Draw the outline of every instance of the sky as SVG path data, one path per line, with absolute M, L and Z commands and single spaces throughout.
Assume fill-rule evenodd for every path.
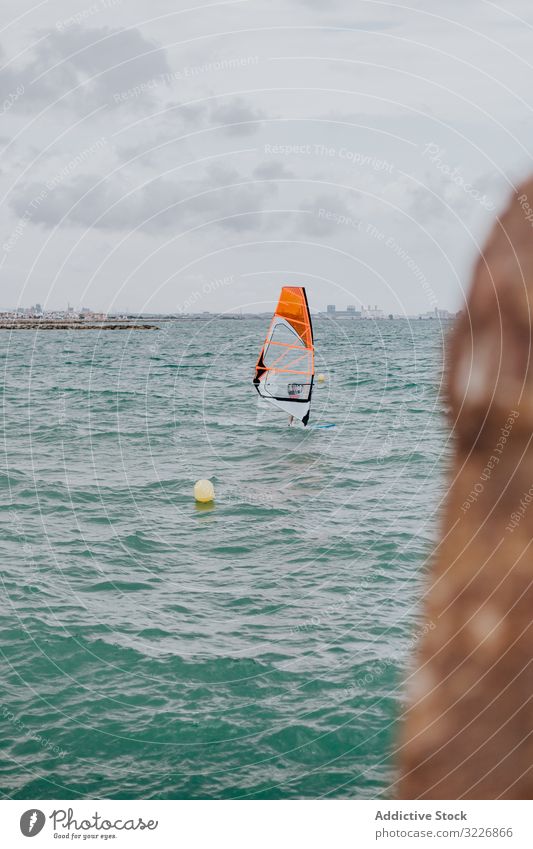
M 371 304 L 398 315 L 461 307 L 474 261 L 491 226 L 510 193 L 533 168 L 533 8 L 528 0 L 460 0 L 327 0 L 238 0 L 234 2 L 193 2 L 189 0 L 2 0 L 0 31 L 0 309 L 39 303 L 46 309 L 87 306 L 103 311 L 179 312 L 226 311 L 262 312 L 274 306 L 281 285 L 306 285 L 312 310 Z

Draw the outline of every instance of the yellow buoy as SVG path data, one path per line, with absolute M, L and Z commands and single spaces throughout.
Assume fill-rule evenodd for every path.
M 194 486 L 194 496 L 196 501 L 200 503 L 208 503 L 213 501 L 215 497 L 215 492 L 213 484 L 210 480 L 203 479 L 197 481 Z
M 326 379 L 324 374 L 320 373 L 317 377 L 317 382 L 320 383 L 324 383 Z

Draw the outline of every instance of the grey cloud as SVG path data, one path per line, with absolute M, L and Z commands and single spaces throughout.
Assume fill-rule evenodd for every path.
M 255 108 L 243 98 L 236 98 L 214 108 L 211 113 L 211 119 L 215 122 L 223 123 L 225 132 L 230 135 L 249 135 L 257 131 L 259 124 L 265 115 Z
M 359 215 L 335 194 L 321 194 L 311 201 L 307 202 L 300 207 L 304 214 L 299 217 L 298 226 L 302 232 L 315 236 L 323 236 L 339 231 L 340 227 L 351 229 L 357 231 L 359 224 Z
M 338 17 L 331 23 L 337 28 L 354 28 L 372 31 L 386 30 L 397 25 L 390 18 L 391 9 L 389 9 L 384 13 L 389 17 L 381 19 L 372 19 L 362 20 L 361 11 L 357 10 L 358 12 L 357 19 L 341 21 Z M 326 13 L 330 16 L 333 9 L 344 15 L 351 10 L 351 4 L 345 0 L 329 0 L 326 6 L 323 0 L 293 0 L 293 3 L 298 6 L 304 6 L 314 11 Z
M 196 126 L 205 118 L 208 110 L 205 103 L 197 103 L 193 104 L 179 105 L 179 115 L 184 123 Z
M 91 28 L 73 26 L 64 31 L 53 30 L 47 33 L 45 39 L 38 44 L 28 63 L 24 67 L 12 66 L 8 68 L 2 89 L 14 90 L 18 86 L 24 86 L 24 96 L 19 103 L 27 109 L 35 109 L 35 104 L 40 103 L 44 107 L 76 88 L 75 92 L 65 97 L 62 103 L 69 108 L 84 111 L 102 104 L 116 105 L 115 95 L 139 88 L 155 79 L 163 81 L 170 72 L 165 50 L 146 38 L 135 28 L 120 30 L 107 27 Z
M 417 220 L 426 223 L 431 220 L 436 221 L 447 219 L 452 220 L 457 214 L 465 223 L 480 212 L 495 212 L 501 199 L 503 181 L 498 175 L 488 174 L 475 178 L 470 178 L 460 168 L 456 168 L 455 180 L 434 170 L 427 170 L 423 177 L 423 185 L 406 184 L 404 188 L 405 210 Z
M 259 121 L 263 115 L 247 105 L 242 98 L 228 100 L 221 105 L 210 101 L 184 105 L 174 102 L 167 104 L 166 110 L 158 116 L 158 127 L 162 128 L 149 143 L 150 150 L 146 150 L 147 143 L 143 135 L 139 134 L 135 146 L 127 144 L 122 149 L 125 158 L 141 156 L 144 163 L 158 167 L 162 153 L 157 148 L 165 145 L 179 137 L 192 131 L 200 132 L 214 128 L 218 131 L 230 136 L 241 135 L 250 135 L 256 132 L 261 126 L 257 123 L 245 124 L 236 127 L 232 125 L 237 119 Z M 145 129 L 151 130 L 149 124 L 145 124 Z
M 5 53 L 0 45 L 0 65 L 5 66 L 0 73 L 0 106 L 3 116 L 7 114 L 20 98 L 17 98 L 17 86 L 22 95 L 23 93 L 22 80 L 6 62 Z
M 379 20 L 362 21 L 354 19 L 347 19 L 345 20 L 337 20 L 335 23 L 335 29 L 342 29 L 348 32 L 358 31 L 371 32 L 382 32 L 400 27 L 400 23 L 388 20 L 378 21 Z
M 144 231 L 159 234 L 164 230 L 201 225 L 205 221 L 220 219 L 218 226 L 230 230 L 250 230 L 262 226 L 265 201 L 275 191 L 275 187 L 252 183 L 234 186 L 230 185 L 245 179 L 236 172 L 211 168 L 203 180 L 178 182 L 164 178 L 159 178 L 137 189 L 123 176 L 116 176 L 101 183 L 96 175 L 80 175 L 68 183 L 54 188 L 43 196 L 43 186 L 35 183 L 28 184 L 12 198 L 11 207 L 20 218 L 29 217 L 30 222 L 49 229 L 62 222 L 69 225 L 102 230 L 127 231 L 138 227 Z
M 314 9 L 324 10 L 324 5 L 323 0 L 293 0 L 293 4 L 299 6 L 305 6 Z M 337 8 L 341 5 L 343 5 L 343 0 L 330 0 L 328 7 L 331 8 Z
M 269 162 L 263 162 L 254 169 L 253 174 L 259 179 L 264 179 L 268 180 L 273 179 L 289 179 L 295 176 L 295 173 L 289 169 L 282 163 L 271 161 Z

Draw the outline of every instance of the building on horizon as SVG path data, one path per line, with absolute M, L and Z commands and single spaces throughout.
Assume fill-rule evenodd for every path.
M 419 315 L 419 319 L 430 320 L 435 320 L 433 319 L 442 320 L 446 320 L 455 318 L 455 313 L 450 312 L 446 309 L 442 309 L 435 307 L 434 310 L 426 312 Z
M 317 314 L 320 316 L 324 316 L 329 318 L 342 319 L 360 319 L 362 316 L 362 312 L 353 304 L 348 304 L 345 310 L 337 310 L 336 305 L 330 303 L 326 308 L 326 312 Z
M 385 318 L 384 312 L 376 305 L 368 305 L 367 307 L 363 307 L 361 313 L 361 317 L 364 319 L 381 319 Z

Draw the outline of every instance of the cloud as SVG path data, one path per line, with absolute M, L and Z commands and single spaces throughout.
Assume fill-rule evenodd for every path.
M 271 180 L 274 179 L 289 179 L 295 177 L 295 172 L 289 169 L 282 163 L 272 161 L 268 162 L 263 162 L 254 169 L 253 175 L 259 179 Z
M 363 16 L 364 14 L 364 9 L 352 10 L 354 3 L 344 0 L 331 0 L 326 4 L 321 0 L 291 0 L 295 6 L 308 8 L 312 12 L 327 14 L 330 19 L 332 11 L 337 11 L 337 16 L 332 23 L 336 28 L 356 28 L 360 30 L 371 31 L 378 31 L 387 30 L 397 26 L 397 23 L 391 19 L 391 14 L 395 14 L 390 7 L 384 11 L 384 15 L 382 19 L 371 17 L 365 20 Z M 346 15 L 355 10 L 355 14 L 353 19 L 340 19 L 340 15 Z
M 324 236 L 336 232 L 340 232 L 340 228 L 346 228 L 357 231 L 360 223 L 357 213 L 345 202 L 340 199 L 337 195 L 324 193 L 319 195 L 301 206 L 302 211 L 306 213 L 299 218 L 298 224 L 300 231 L 313 236 Z
M 17 91 L 18 86 L 20 91 L 22 87 L 21 85 L 22 81 L 17 74 L 14 73 L 12 68 L 6 62 L 5 53 L 0 45 L 0 65 L 4 68 L 0 73 L 0 105 L 3 115 L 7 115 L 10 110 L 14 107 Z
M 123 175 L 115 175 L 101 183 L 98 175 L 80 175 L 43 193 L 43 184 L 30 183 L 21 188 L 12 198 L 10 206 L 19 218 L 49 229 L 63 221 L 63 225 L 113 231 L 127 231 L 137 228 L 145 232 L 156 234 L 181 227 L 185 229 L 218 219 L 218 227 L 234 231 L 243 231 L 261 227 L 266 199 L 276 192 L 276 187 L 251 181 L 247 183 L 245 177 L 234 170 L 215 165 L 207 170 L 203 178 L 198 180 L 178 181 L 164 177 L 158 177 L 147 184 L 136 187 Z
M 255 108 L 243 98 L 236 98 L 228 102 L 220 105 L 214 108 L 211 113 L 211 120 L 223 124 L 226 132 L 230 135 L 249 135 L 257 131 L 259 125 L 264 116 L 264 114 Z
M 124 158 L 139 157 L 143 164 L 158 169 L 170 158 L 171 163 L 175 161 L 175 153 L 170 145 L 177 139 L 192 132 L 198 134 L 190 149 L 192 160 L 203 142 L 211 152 L 215 136 L 207 134 L 206 140 L 201 139 L 203 132 L 213 130 L 228 137 L 252 135 L 260 129 L 259 122 L 236 127 L 231 125 L 231 119 L 237 115 L 242 116 L 246 115 L 248 119 L 253 115 L 255 121 L 260 120 L 260 113 L 247 106 L 242 98 L 226 100 L 222 105 L 216 101 L 206 100 L 202 102 L 183 105 L 175 101 L 167 103 L 165 109 L 158 113 L 156 122 L 149 118 L 136 128 L 135 144 L 128 143 L 120 147 Z M 229 117 L 231 126 L 225 125 Z
M 14 91 L 18 86 L 24 86 L 24 97 L 19 101 L 22 107 L 34 111 L 37 104 L 45 106 L 62 98 L 61 102 L 67 109 L 85 112 L 100 105 L 117 105 L 113 95 L 149 85 L 152 80 L 162 81 L 171 73 L 165 49 L 144 37 L 138 29 L 114 29 L 109 27 L 87 28 L 73 26 L 64 31 L 54 30 L 45 33 L 45 38 L 38 43 L 29 61 L 22 67 L 10 66 L 6 69 L 2 90 Z M 151 91 L 147 86 L 146 95 Z

